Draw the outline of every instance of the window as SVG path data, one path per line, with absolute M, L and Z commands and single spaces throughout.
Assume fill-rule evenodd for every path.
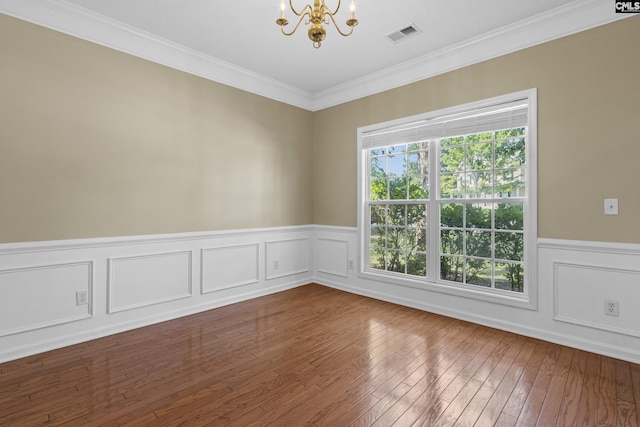
M 359 273 L 365 277 L 527 307 L 535 308 L 535 263 L 536 213 L 535 202 L 536 90 L 530 90 L 483 101 L 359 129 L 359 213 L 358 224 L 361 268 Z

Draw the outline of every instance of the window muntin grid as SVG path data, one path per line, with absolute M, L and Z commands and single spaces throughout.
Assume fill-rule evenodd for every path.
M 368 235 L 368 268 L 426 278 L 431 268 L 429 261 L 429 247 L 437 248 L 437 268 L 439 280 L 520 293 L 524 293 L 524 248 L 525 244 L 524 219 L 526 195 L 526 126 L 508 129 L 464 135 L 410 144 L 397 144 L 368 150 L 368 189 L 367 200 L 369 224 Z M 439 223 L 428 223 L 427 216 L 432 204 L 436 205 Z M 429 148 L 438 155 L 436 171 L 429 169 Z M 429 225 L 438 227 L 437 242 L 429 236 Z M 438 193 L 437 200 L 428 196 Z

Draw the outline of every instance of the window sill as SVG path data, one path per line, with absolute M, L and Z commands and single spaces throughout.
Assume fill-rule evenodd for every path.
M 480 289 L 471 288 L 473 285 L 458 284 L 442 281 L 431 281 L 408 278 L 404 275 L 382 274 L 370 269 L 357 273 L 360 278 L 428 291 L 442 293 L 467 298 L 525 309 L 537 311 L 537 299 L 527 294 L 518 295 L 511 292 L 477 287 Z

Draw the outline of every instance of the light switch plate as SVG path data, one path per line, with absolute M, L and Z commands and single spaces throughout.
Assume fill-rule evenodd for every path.
M 604 211 L 605 215 L 618 215 L 618 199 L 605 199 L 604 202 Z

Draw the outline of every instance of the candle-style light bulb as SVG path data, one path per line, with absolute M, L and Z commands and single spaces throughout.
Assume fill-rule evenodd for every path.
M 282 19 L 284 19 L 285 15 L 285 1 L 283 0 L 281 0 L 280 8 L 281 12 L 280 17 Z
M 350 18 L 353 19 L 355 18 L 355 3 L 353 0 L 350 5 Z

